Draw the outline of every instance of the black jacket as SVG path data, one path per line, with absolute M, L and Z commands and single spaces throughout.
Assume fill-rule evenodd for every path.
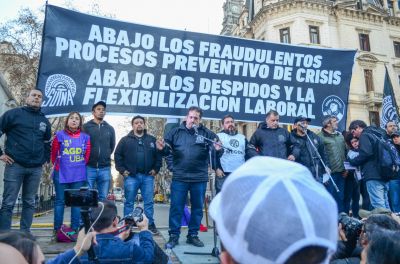
M 91 151 L 89 161 L 87 165 L 96 168 L 111 167 L 111 155 L 115 147 L 115 133 L 114 128 L 105 121 L 99 124 L 95 123 L 93 119 L 83 125 L 83 131 L 90 135 L 91 147 Z
M 6 111 L 0 118 L 0 136 L 6 134 L 7 137 L 4 152 L 20 165 L 28 168 L 40 166 L 50 159 L 51 124 L 40 110 L 36 110 L 30 107 L 25 106 Z M 4 154 L 0 149 L 0 155 Z
M 247 154 L 249 158 L 259 155 L 264 156 L 268 156 L 285 159 L 291 154 L 293 154 L 297 160 L 300 151 L 296 141 L 290 133 L 285 129 L 279 127 L 275 129 L 269 128 L 265 122 L 259 125 L 259 126 L 252 136 L 249 142 L 249 150 Z
M 366 181 L 371 180 L 383 180 L 381 176 L 379 171 L 377 151 L 377 141 L 378 141 L 377 137 L 382 137 L 381 131 L 375 127 L 369 126 L 364 129 L 359 139 L 359 155 L 353 159 L 349 160 L 350 164 L 354 166 L 361 166 L 361 171 L 363 176 Z
M 315 150 L 308 139 L 306 135 L 302 136 L 297 134 L 297 129 L 293 129 L 291 133 L 298 146 L 300 151 L 298 157 L 295 161 L 303 165 L 309 169 L 314 177 L 315 179 L 317 175 L 315 168 L 317 167 L 314 165 L 318 165 L 318 180 L 320 181 L 322 179 L 322 175 L 326 172 L 323 166 L 315 152 Z M 325 154 L 324 145 L 320 137 L 313 132 L 307 129 L 307 134 L 313 143 L 322 159 L 324 163 L 328 166 L 327 163 Z
M 169 157 L 171 162 L 168 167 L 173 171 L 173 179 L 176 180 L 186 182 L 204 182 L 208 181 L 209 148 L 209 143 L 200 137 L 195 135 L 194 129 L 186 129 L 186 122 L 184 121 L 181 125 L 170 130 L 165 136 L 166 146 L 164 150 L 164 155 L 173 155 Z M 202 125 L 198 126 L 198 133 L 199 135 L 212 140 L 217 139 L 217 135 Z
M 136 156 L 138 144 L 138 139 L 131 130 L 129 134 L 121 139 L 118 144 L 114 154 L 115 164 L 116 170 L 122 174 L 125 170 L 129 171 L 133 175 L 137 173 L 137 163 Z M 162 153 L 157 150 L 156 145 L 156 139 L 154 136 L 150 135 L 145 132 L 142 138 L 143 143 L 144 147 L 144 165 L 145 173 L 149 173 L 152 169 L 158 172 L 161 166 L 162 157 Z

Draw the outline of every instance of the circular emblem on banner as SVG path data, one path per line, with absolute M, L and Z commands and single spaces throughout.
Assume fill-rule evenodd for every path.
M 343 117 L 345 113 L 345 106 L 344 102 L 337 96 L 335 95 L 331 95 L 327 97 L 326 97 L 322 104 L 322 112 L 324 116 L 331 115 L 333 115 L 337 117 L 339 123 Z
M 382 123 L 382 124 L 386 124 L 388 122 L 392 120 L 397 120 L 397 114 L 395 109 L 392 103 L 392 99 L 391 96 L 386 96 L 383 98 L 382 107 L 382 116 L 381 118 L 383 122 Z
M 46 82 L 45 89 L 45 93 L 47 100 L 42 104 L 45 106 L 62 106 L 73 105 L 73 99 L 76 93 L 76 84 L 74 80 L 70 77 L 66 75 L 60 74 L 54 74 L 49 76 Z

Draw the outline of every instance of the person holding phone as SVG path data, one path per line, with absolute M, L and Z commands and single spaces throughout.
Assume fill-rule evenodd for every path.
M 57 132 L 52 143 L 51 156 L 51 160 L 54 165 L 54 169 L 53 178 L 56 194 L 54 216 L 54 230 L 55 234 L 59 230 L 63 223 L 64 207 L 65 204 L 64 189 L 78 189 L 86 184 L 87 180 L 86 173 L 86 165 L 89 159 L 91 146 L 90 141 L 90 136 L 80 131 L 83 123 L 83 117 L 77 112 L 70 112 L 65 121 L 64 129 Z M 71 228 L 78 231 L 80 220 L 80 207 L 71 207 Z

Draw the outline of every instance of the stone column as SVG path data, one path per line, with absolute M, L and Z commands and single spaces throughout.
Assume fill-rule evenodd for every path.
M 393 6 L 394 16 L 397 16 L 397 14 L 399 11 L 398 3 L 397 0 L 393 0 Z

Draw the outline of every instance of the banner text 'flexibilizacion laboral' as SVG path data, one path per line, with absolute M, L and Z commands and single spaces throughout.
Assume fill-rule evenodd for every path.
M 38 87 L 44 90 L 45 96 L 43 107 L 46 114 L 60 114 L 75 110 L 87 113 L 92 104 L 100 100 L 107 101 L 107 112 L 135 113 L 164 116 L 185 116 L 187 108 L 194 105 L 203 108 L 205 118 L 219 118 L 228 113 L 233 114 L 238 120 L 261 121 L 270 109 L 277 110 L 281 117 L 281 121 L 289 123 L 297 116 L 306 116 L 312 118 L 318 126 L 323 115 L 336 113 L 345 123 L 348 92 L 355 51 L 311 48 L 278 44 L 150 27 L 90 16 L 56 7 L 48 6 L 48 12 L 61 12 L 55 16 L 46 16 L 45 38 L 39 74 Z M 49 21 L 49 17 L 58 21 Z M 55 24 L 62 25 L 59 29 Z

